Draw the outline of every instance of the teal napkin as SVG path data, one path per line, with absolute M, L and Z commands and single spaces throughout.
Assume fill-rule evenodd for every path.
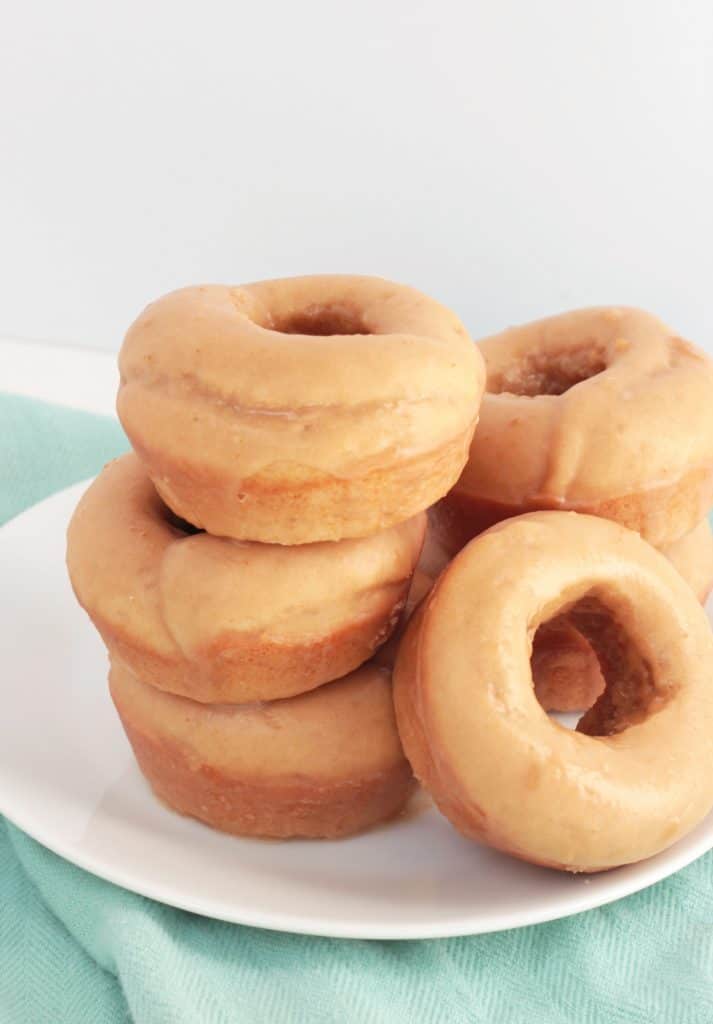
M 666 881 L 608 907 L 549 924 L 479 937 L 415 942 L 368 942 L 311 938 L 230 925 L 165 907 L 91 876 L 53 854 L 0 818 L 0 1024 L 248 1024 L 601 1024 L 710 1024 L 713 1020 L 713 855 L 708 855 Z M 127 447 L 115 421 L 0 394 L 0 517 L 5 520 L 53 491 L 96 472 L 106 460 Z M 20 682 L 4 678 L 6 687 Z

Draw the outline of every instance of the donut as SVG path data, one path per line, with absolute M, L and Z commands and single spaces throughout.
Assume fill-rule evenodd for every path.
M 246 836 L 335 838 L 357 832 L 397 814 L 403 808 L 414 787 L 411 770 L 403 754 L 395 724 L 389 671 L 367 664 L 346 677 L 300 696 L 263 703 L 206 705 L 165 692 L 139 681 L 121 662 L 113 660 L 110 675 L 110 692 L 141 770 L 158 797 L 176 811 L 195 818 L 221 831 Z
M 285 547 L 221 538 L 195 531 L 177 519 L 162 502 L 137 456 L 128 454 L 109 464 L 82 497 L 68 529 L 67 563 L 75 594 L 99 631 L 110 652 L 144 682 L 198 701 L 236 703 L 293 696 L 346 674 L 368 659 L 394 628 L 405 601 L 426 530 L 424 513 L 368 538 Z
M 292 544 L 357 537 L 379 532 L 424 510 L 449 491 L 465 464 L 485 380 L 483 358 L 454 314 L 416 290 L 373 277 L 330 275 L 268 281 L 237 287 L 214 285 L 181 289 L 150 304 L 128 330 L 119 358 L 121 380 L 116 407 L 122 424 L 166 504 L 183 519 L 215 535 L 273 543 Z
M 649 313 L 630 308 L 597 308 L 575 311 L 506 330 L 479 343 L 487 368 L 487 388 L 466 467 L 456 485 L 432 514 L 439 538 L 452 554 L 485 528 L 507 517 L 538 509 L 568 509 L 609 518 L 637 531 L 655 546 L 671 543 L 697 526 L 713 503 L 713 362 Z
M 405 752 L 417 776 L 445 816 L 465 835 L 533 863 L 573 871 L 597 871 L 647 858 L 669 846 L 696 825 L 713 805 L 713 638 L 707 618 L 691 590 L 667 560 L 638 535 L 607 519 L 553 510 L 506 520 L 476 538 L 452 561 L 409 623 L 395 664 L 394 693 L 398 725 Z M 539 625 L 564 612 L 597 652 L 607 686 L 573 731 L 550 719 L 535 697 L 530 662 L 532 638 Z

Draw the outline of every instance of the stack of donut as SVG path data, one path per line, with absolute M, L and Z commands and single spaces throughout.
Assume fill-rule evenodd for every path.
M 330 276 L 180 290 L 149 306 L 129 330 L 121 354 L 118 412 L 135 451 L 107 466 L 80 502 L 68 532 L 68 565 L 74 589 L 110 650 L 110 690 L 142 771 L 164 802 L 221 830 L 244 835 L 337 837 L 395 816 L 404 806 L 417 778 L 463 834 L 531 862 L 572 871 L 597 871 L 654 855 L 694 827 L 713 806 L 713 636 L 701 604 L 713 583 L 713 538 L 705 516 L 713 501 L 713 364 L 648 313 L 627 309 L 583 310 L 507 331 L 475 346 L 454 314 L 416 291 L 373 278 Z M 584 711 L 575 731 L 546 715 L 547 709 Z
M 170 294 L 149 306 L 128 331 L 121 351 L 118 414 L 135 451 L 109 464 L 83 496 L 68 530 L 68 568 L 75 592 L 109 648 L 111 693 L 140 767 L 158 796 L 173 808 L 229 833 L 274 837 L 338 837 L 397 815 L 415 785 L 396 730 L 388 657 L 373 658 L 398 623 L 422 547 L 428 508 L 451 488 L 465 464 L 485 381 L 483 360 L 454 314 L 415 290 L 371 277 L 326 276 L 272 281 L 241 287 L 192 287 Z

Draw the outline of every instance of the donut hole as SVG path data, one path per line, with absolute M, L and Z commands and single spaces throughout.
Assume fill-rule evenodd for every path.
M 295 334 L 313 336 L 349 335 L 371 334 L 365 324 L 361 312 L 354 307 L 344 304 L 313 304 L 299 310 L 291 312 L 284 317 L 273 319 L 272 329 L 284 334 Z
M 610 736 L 623 731 L 631 725 L 644 721 L 666 699 L 657 689 L 651 665 L 627 630 L 616 610 L 610 607 L 596 594 L 588 594 L 559 615 L 540 625 L 534 637 L 531 663 L 536 695 L 545 709 L 554 707 L 581 714 L 576 724 L 570 719 L 562 722 L 589 736 Z
M 494 394 L 507 393 L 525 397 L 533 397 L 545 395 L 556 396 L 563 394 L 576 385 L 597 375 L 605 370 L 608 364 L 605 347 L 593 342 L 586 342 L 576 346 L 548 352 L 535 352 L 528 354 L 502 371 L 488 374 L 487 391 Z

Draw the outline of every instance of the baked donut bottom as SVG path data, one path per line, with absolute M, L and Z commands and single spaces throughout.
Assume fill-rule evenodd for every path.
M 369 665 L 321 689 L 289 699 L 246 705 L 206 705 L 163 692 L 138 680 L 121 664 L 113 660 L 109 678 L 111 694 L 139 766 L 157 797 L 177 812 L 197 819 L 217 830 L 237 835 L 272 838 L 336 838 L 356 833 L 397 815 L 404 807 L 415 786 L 410 767 L 403 753 L 395 724 L 389 671 Z
M 361 475 L 341 477 L 311 474 L 296 467 L 279 477 L 259 476 L 244 478 L 238 487 L 230 480 L 217 476 L 185 459 L 179 464 L 172 462 L 163 452 L 151 450 L 137 437 L 133 446 L 150 470 L 156 490 L 175 514 L 214 535 L 261 542 L 288 545 L 366 537 L 394 526 L 422 512 L 445 494 L 457 479 L 466 460 L 475 420 L 467 430 L 437 449 Z
M 674 543 L 693 531 L 706 516 L 713 503 L 713 466 L 692 468 L 677 481 L 629 494 L 605 499 L 596 503 L 572 505 L 530 501 L 521 505 L 501 503 L 473 493 L 458 483 L 429 513 L 436 538 L 452 556 L 474 537 L 502 520 L 531 512 L 556 510 L 573 511 L 612 520 L 640 534 L 650 543 L 659 548 Z

